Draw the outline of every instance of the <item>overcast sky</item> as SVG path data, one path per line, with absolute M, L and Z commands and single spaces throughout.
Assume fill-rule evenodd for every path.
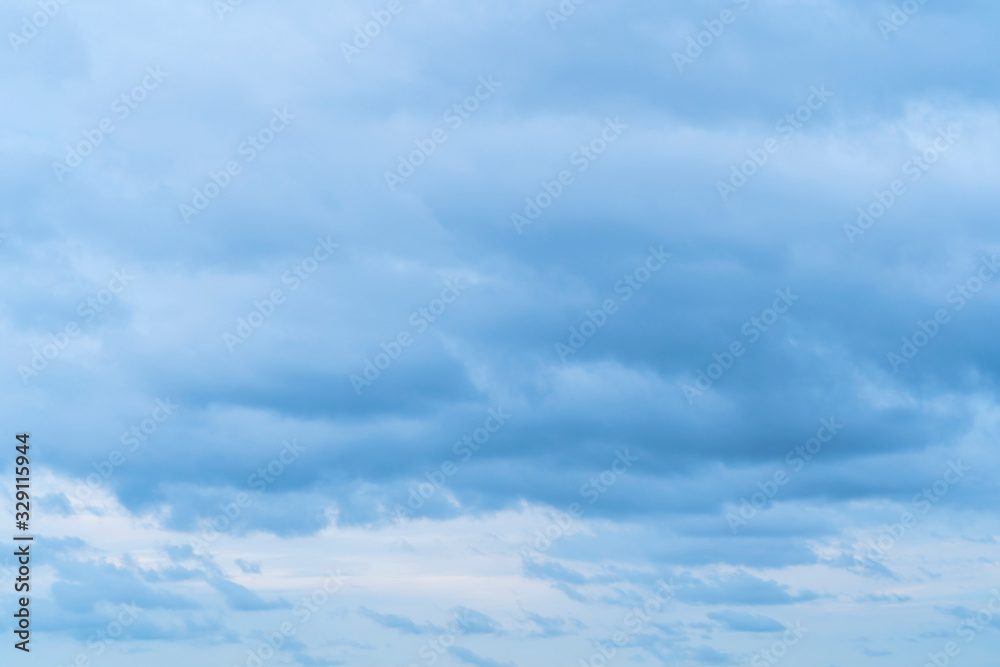
M 2 473 L 12 480 L 14 432 L 30 431 L 33 469 L 32 664 L 149 665 L 547 666 L 556 665 L 922 665 L 942 656 L 962 667 L 995 666 L 1000 613 L 997 521 L 1000 246 L 996 235 L 1000 142 L 995 1 L 865 3 L 848 0 L 716 0 L 680 3 L 580 0 L 292 2 L 14 0 L 1 8 L 0 188 L 1 415 L 11 446 Z M 12 557 L 1 560 L 7 639 L 13 626 Z M 2 483 L 4 517 L 13 511 L 12 483 Z

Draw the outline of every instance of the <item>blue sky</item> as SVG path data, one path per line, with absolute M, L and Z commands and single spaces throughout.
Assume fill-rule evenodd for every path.
M 720 0 L 680 3 L 512 0 L 508 2 L 103 2 L 15 1 L 0 8 L 3 170 L 0 225 L 2 412 L 8 433 L 32 432 L 35 546 L 33 655 L 37 664 L 132 664 L 485 666 L 600 665 L 994 665 L 1000 607 L 997 531 L 998 344 L 995 332 L 1000 251 L 995 232 L 1000 145 L 995 3 Z M 11 608 L 9 557 L 0 575 Z

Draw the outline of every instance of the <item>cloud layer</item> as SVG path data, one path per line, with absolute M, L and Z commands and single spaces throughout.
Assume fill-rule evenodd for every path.
M 8 42 L 0 75 L 11 102 L 2 107 L 1 327 L 6 341 L 0 386 L 10 428 L 32 431 L 38 541 L 38 653 L 58 665 L 82 654 L 109 665 L 213 660 L 235 664 L 363 665 L 744 664 L 784 651 L 795 664 L 919 664 L 954 640 L 966 665 L 989 665 L 991 584 L 997 573 L 998 374 L 995 326 L 1000 249 L 993 232 L 1000 143 L 994 3 L 723 0 L 676 5 L 648 2 L 261 3 L 200 0 L 157 4 L 13 2 L 0 11 Z

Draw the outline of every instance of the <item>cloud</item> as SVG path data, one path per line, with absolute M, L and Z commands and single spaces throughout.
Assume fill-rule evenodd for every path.
M 677 598 L 683 601 L 694 604 L 765 605 L 785 605 L 811 601 L 819 598 L 819 594 L 806 590 L 793 595 L 789 586 L 770 580 L 760 579 L 746 572 L 737 572 L 730 575 L 725 575 L 704 580 L 687 577 L 679 580 L 677 588 Z
M 528 636 L 535 637 L 555 637 L 578 633 L 584 626 L 578 619 L 572 619 L 568 620 L 561 617 L 547 617 L 526 611 L 527 618 L 540 629 Z
M 465 648 L 457 646 L 448 648 L 449 654 L 455 657 L 463 663 L 473 665 L 476 667 L 513 667 L 513 663 L 503 663 L 487 658 L 480 656 Z
M 452 612 L 456 618 L 456 622 L 461 629 L 462 634 L 470 635 L 481 634 L 489 634 L 499 636 L 505 634 L 501 625 L 494 619 L 487 615 L 475 610 L 461 606 L 453 609 Z
M 249 589 L 234 582 L 219 578 L 209 578 L 208 583 L 223 595 L 228 606 L 236 611 L 258 611 L 287 608 L 291 606 L 287 601 L 281 600 L 270 602 L 265 601 Z
M 978 276 L 995 259 L 1000 112 L 992 54 L 1000 8 L 996 2 L 928 3 L 886 33 L 891 7 L 861 2 L 583 3 L 553 26 L 558 1 L 404 3 L 388 23 L 382 3 L 242 3 L 220 18 L 215 3 L 73 3 L 3 53 L 0 80 L 11 101 L 3 110 L 0 252 L 3 405 L 32 432 L 39 591 L 58 631 L 85 642 L 118 604 L 134 602 L 147 612 L 120 647 L 153 664 L 192 655 L 224 665 L 246 658 L 252 626 L 267 635 L 313 593 L 327 568 L 343 567 L 351 582 L 302 631 L 299 664 L 407 664 L 445 621 L 466 612 L 477 652 L 528 666 L 566 658 L 563 642 L 589 646 L 663 578 L 675 575 L 679 618 L 713 618 L 711 625 L 678 629 L 664 616 L 628 649 L 653 660 L 722 665 L 747 651 L 738 633 L 769 627 L 768 615 L 831 618 L 836 600 L 851 600 L 852 621 L 882 626 L 877 647 L 899 655 L 907 629 L 885 615 L 886 606 L 906 602 L 931 633 L 942 609 L 977 609 L 961 581 L 989 575 L 1000 487 L 998 355 L 994 320 L 1000 282 Z M 882 561 L 861 557 L 906 511 L 919 520 Z M 927 511 L 918 499 L 960 457 L 973 468 Z M 536 561 L 521 552 L 575 504 L 583 511 Z M 0 9 L 8 38 L 30 30 L 39 3 L 26 0 Z M 848 663 L 855 655 L 801 645 L 802 661 Z M 725 5 L 738 19 L 717 36 L 708 27 Z M 150 432 L 157 400 L 181 406 Z M 469 285 L 452 304 L 438 299 L 450 279 Z M 832 441 L 818 443 L 821 419 L 845 424 Z M 123 269 L 136 277 L 108 302 L 110 281 Z M 293 463 L 277 458 L 290 438 L 306 447 Z M 482 76 L 503 82 L 486 100 L 475 97 Z M 671 261 L 653 273 L 646 258 L 661 245 Z M 835 645 L 852 634 L 845 619 L 828 624 Z M 295 116 L 280 133 L 268 128 L 277 108 Z M 612 468 L 620 449 L 638 458 L 622 475 Z M 952 125 L 961 131 L 947 152 L 933 146 Z M 415 170 L 393 191 L 385 178 L 402 166 Z M 151 66 L 167 73 L 155 90 L 141 84 Z M 802 107 L 818 87 L 833 93 L 819 108 Z M 321 238 L 340 244 L 327 260 L 313 255 Z M 601 136 L 610 121 L 627 127 L 613 143 Z M 511 217 L 531 211 L 532 223 L 518 234 Z M 703 51 L 680 72 L 675 53 Z M 486 432 L 490 409 L 512 417 Z M 778 290 L 799 297 L 779 315 Z M 204 203 L 188 224 L 179 206 Z M 52 168 L 86 152 L 68 174 Z M 105 117 L 115 126 L 88 146 Z M 724 199 L 718 185 L 747 179 Z M 859 237 L 844 231 L 874 215 Z M 729 516 L 754 514 L 734 532 Z M 365 42 L 349 60 L 343 46 Z
M 261 564 L 258 562 L 249 562 L 243 559 L 239 558 L 234 561 L 243 573 L 248 573 L 261 574 Z
M 859 601 L 881 603 L 898 604 L 912 601 L 912 597 L 907 595 L 903 595 L 895 593 L 880 593 L 878 594 L 868 594 L 857 597 Z
M 866 656 L 871 657 L 885 657 L 893 654 L 890 651 L 884 650 L 878 650 L 866 648 L 863 648 L 862 651 Z
M 70 516 L 73 512 L 69 500 L 65 494 L 61 493 L 47 495 L 37 498 L 38 507 L 44 512 L 62 516 Z
M 564 566 L 557 562 L 553 561 L 538 562 L 530 558 L 523 558 L 523 567 L 526 576 L 535 578 L 544 579 L 569 584 L 583 584 L 587 583 L 587 577 Z
M 728 630 L 742 632 L 781 632 L 785 627 L 779 622 L 766 616 L 737 611 L 722 611 L 718 612 L 710 612 L 707 617 L 720 623 Z
M 111 604 L 134 604 L 146 609 L 190 610 L 200 608 L 195 601 L 174 593 L 149 586 L 134 571 L 106 562 L 95 560 L 82 561 L 62 560 L 55 564 L 59 579 L 52 584 L 52 597 L 59 607 L 72 613 L 84 613 L 92 611 L 102 601 Z
M 359 611 L 364 616 L 384 627 L 396 630 L 403 634 L 411 634 L 415 635 L 444 632 L 443 630 L 432 624 L 428 623 L 419 626 L 411 620 L 402 616 L 390 614 L 382 614 L 363 607 Z

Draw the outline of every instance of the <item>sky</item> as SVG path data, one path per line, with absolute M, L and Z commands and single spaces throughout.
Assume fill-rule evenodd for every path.
M 995 667 L 1000 624 L 998 336 L 1000 123 L 995 1 L 710 0 L 681 3 L 605 0 L 155 1 L 13 0 L 1 7 L 0 206 L 0 412 L 9 448 L 1 463 L 0 516 L 14 530 L 15 433 L 31 433 L 31 654 L 14 649 L 14 546 L 0 560 L 6 655 L 37 665 L 460 667 L 765 665 Z

